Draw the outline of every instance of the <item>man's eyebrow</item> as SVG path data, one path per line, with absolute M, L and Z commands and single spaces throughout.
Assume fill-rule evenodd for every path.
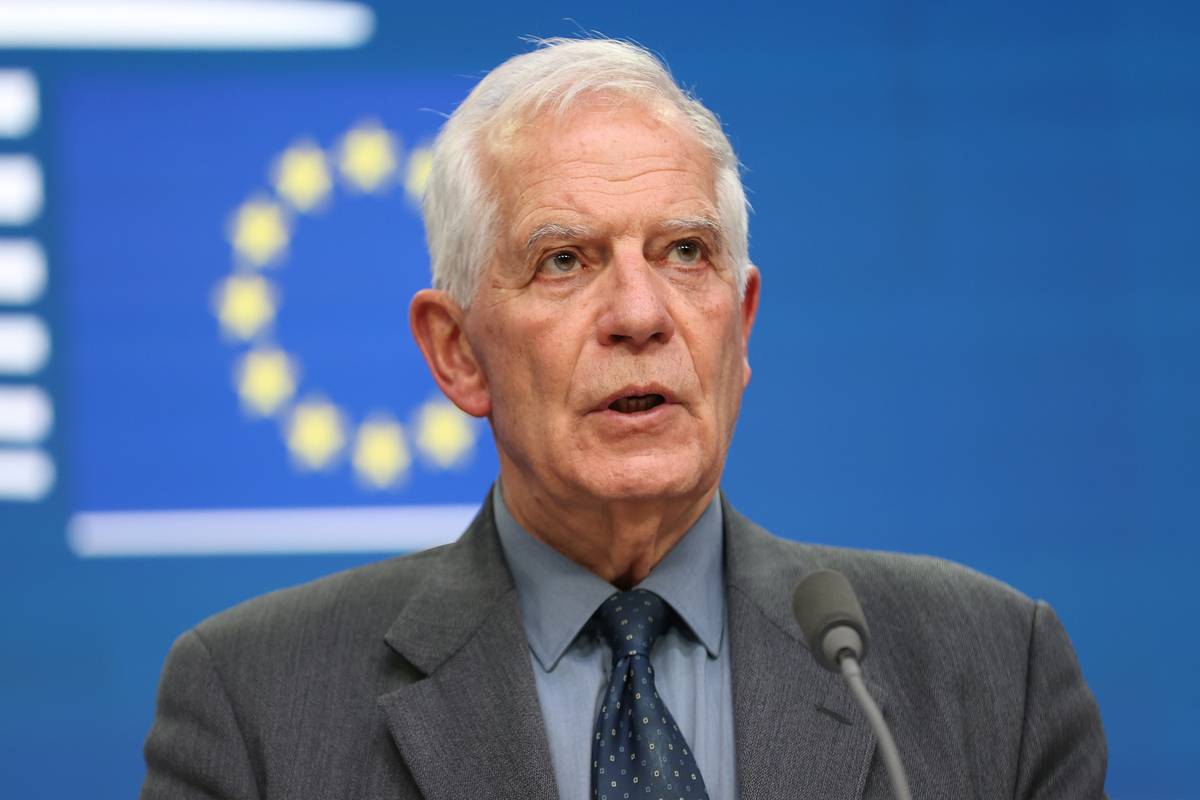
M 721 250 L 725 241 L 724 228 L 716 218 L 704 215 L 690 217 L 675 218 L 662 221 L 655 226 L 657 230 L 667 234 L 697 232 L 697 231 L 707 233 L 714 241 L 715 250 Z
M 715 250 L 720 251 L 725 240 L 723 227 L 716 218 L 703 215 L 666 219 L 653 225 L 659 234 L 672 234 L 702 232 L 707 233 L 714 241 Z M 525 249 L 526 254 L 532 254 L 539 244 L 545 240 L 576 241 L 595 237 L 596 232 L 586 226 L 557 223 L 545 223 L 536 227 L 526 238 Z
M 593 233 L 590 229 L 580 226 L 555 223 L 546 223 L 536 227 L 527 238 L 525 245 L 526 254 L 531 254 L 543 240 L 554 239 L 568 241 L 575 241 L 589 237 Z

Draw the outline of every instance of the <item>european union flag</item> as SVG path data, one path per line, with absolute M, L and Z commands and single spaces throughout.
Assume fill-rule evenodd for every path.
M 469 87 L 465 81 L 419 81 L 374 77 L 241 79 L 236 76 L 158 80 L 124 74 L 73 79 L 63 87 L 59 170 L 64 175 L 60 274 L 65 276 L 70 330 L 64 332 L 70 390 L 68 483 L 76 515 L 72 541 L 80 552 L 157 552 L 241 549 L 330 549 L 427 544 L 456 532 L 495 474 L 495 457 L 485 425 L 460 413 L 441 396 L 407 330 L 407 301 L 430 280 L 418 203 L 430 168 L 429 146 L 444 112 L 452 109 Z

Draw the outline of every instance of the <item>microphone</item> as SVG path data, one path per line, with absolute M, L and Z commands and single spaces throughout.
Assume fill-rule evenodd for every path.
M 859 662 L 867 654 L 868 630 L 862 608 L 852 587 L 844 575 L 833 570 L 821 569 L 806 575 L 796 587 L 793 597 L 793 612 L 816 660 L 825 669 L 841 673 L 865 715 L 876 737 L 897 800 L 911 800 L 911 795 L 901 760 L 893 738 L 883 716 L 863 681 Z

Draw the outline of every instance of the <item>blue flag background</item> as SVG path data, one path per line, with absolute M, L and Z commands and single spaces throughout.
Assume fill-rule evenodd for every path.
M 326 470 L 298 471 L 289 455 L 283 421 L 247 414 L 238 398 L 236 364 L 247 349 L 220 324 L 220 286 L 230 276 L 262 277 L 273 284 L 277 308 L 261 336 L 295 362 L 297 394 L 316 393 L 353 421 L 383 410 L 405 421 L 439 393 L 408 333 L 407 300 L 430 280 L 418 202 L 404 190 L 405 156 L 431 141 L 443 117 L 471 86 L 467 81 L 363 77 L 304 79 L 188 76 L 169 82 L 123 75 L 84 76 L 65 82 L 61 93 L 62 171 L 67 183 L 61 219 L 72 235 L 64 242 L 60 264 L 70 276 L 67 292 L 72 465 L 76 507 L 82 511 L 380 503 L 380 495 L 362 491 L 351 464 L 331 462 Z M 237 211 L 246 202 L 267 197 L 288 214 L 273 185 L 272 166 L 295 145 L 327 151 L 327 162 L 337 162 L 336 144 L 351 130 L 382 130 L 393 133 L 397 175 L 376 192 L 358 191 L 331 178 L 322 207 L 308 214 L 292 210 L 280 254 L 261 268 L 238 269 L 239 256 L 233 242 Z M 475 502 L 495 474 L 490 442 L 484 435 L 481 455 L 451 472 L 414 467 L 404 484 L 381 497 L 432 502 Z

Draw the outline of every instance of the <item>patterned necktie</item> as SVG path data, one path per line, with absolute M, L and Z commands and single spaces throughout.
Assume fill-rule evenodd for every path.
M 645 798 L 679 800 L 707 800 L 708 794 L 689 745 L 655 689 L 654 674 L 649 658 L 652 644 L 670 625 L 669 609 L 659 596 L 643 589 L 615 594 L 603 603 L 596 613 L 598 628 L 613 650 L 612 674 L 597 721 L 592 750 L 593 754 L 592 784 L 594 800 L 637 800 Z

